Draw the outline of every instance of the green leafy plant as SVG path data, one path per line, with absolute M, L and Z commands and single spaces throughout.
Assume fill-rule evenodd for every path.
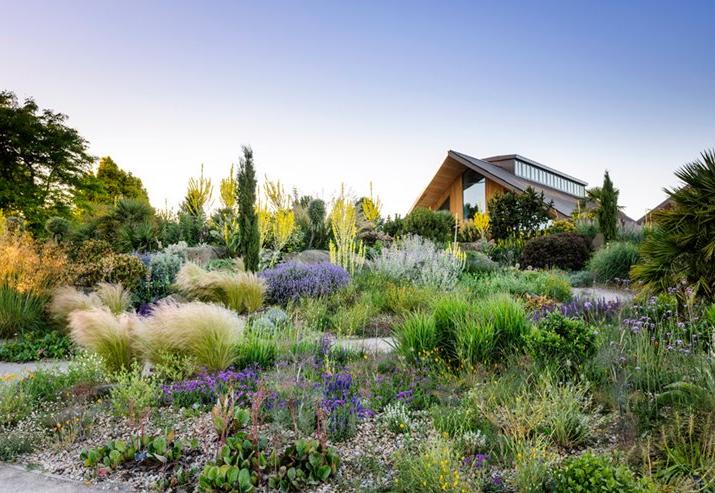
M 568 459 L 559 467 L 554 475 L 553 481 L 549 491 L 556 493 L 638 493 L 646 491 L 635 478 L 632 472 L 625 466 L 616 464 L 613 460 L 606 456 L 595 455 L 589 452 L 578 457 Z
M 576 371 L 587 361 L 596 354 L 596 332 L 582 320 L 568 318 L 557 311 L 552 311 L 543 318 L 526 336 L 526 341 L 529 352 L 535 360 L 546 366 L 556 366 L 568 371 Z
M 491 237 L 497 240 L 511 238 L 527 238 L 532 236 L 550 219 L 549 210 L 553 204 L 545 200 L 543 192 L 539 193 L 529 186 L 523 193 L 519 193 L 510 191 L 496 195 L 489 201 L 488 208 L 490 216 L 490 229 Z
M 270 463 L 275 463 L 275 455 L 268 452 L 267 441 L 261 437 L 255 441 L 250 440 L 245 432 L 240 432 L 227 438 L 225 443 L 218 452 L 216 460 L 206 464 L 199 477 L 199 490 L 203 492 L 222 491 L 235 491 L 241 493 L 252 492 L 261 480 Z
M 131 462 L 145 465 L 146 467 L 159 466 L 165 466 L 171 463 L 175 463 L 180 459 L 187 449 L 196 448 L 198 443 L 186 443 L 176 439 L 174 431 L 165 434 L 153 435 L 137 435 L 130 437 L 127 441 L 121 440 L 113 440 L 101 447 L 82 451 L 80 457 L 85 467 L 92 468 L 116 469 L 123 465 Z
M 17 339 L 2 343 L 0 343 L 0 361 L 25 362 L 39 360 L 46 358 L 55 359 L 66 359 L 74 352 L 74 346 L 70 338 L 66 335 L 55 330 L 45 331 L 34 331 L 21 334 Z
M 316 485 L 326 481 L 337 472 L 340 463 L 340 459 L 335 450 L 327 447 L 316 440 L 310 439 L 298 439 L 286 448 L 281 455 L 277 463 L 278 470 L 269 477 L 269 487 L 283 492 L 294 491 L 301 491 L 307 487 Z

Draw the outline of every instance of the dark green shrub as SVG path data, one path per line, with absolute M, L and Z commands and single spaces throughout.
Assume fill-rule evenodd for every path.
M 546 268 L 556 268 L 573 271 L 582 269 L 590 257 L 590 248 L 588 240 L 584 237 L 575 233 L 557 233 L 533 238 L 526 243 L 522 252 L 520 261 L 521 267 Z
M 452 240 L 454 236 L 456 220 L 449 211 L 435 211 L 421 207 L 417 207 L 405 217 L 404 222 L 403 234 L 415 234 L 439 244 L 443 244 Z
M 46 221 L 45 225 L 45 229 L 56 241 L 60 242 L 67 238 L 70 232 L 71 226 L 70 222 L 66 218 L 55 216 L 53 216 Z
M 578 457 L 567 459 L 556 472 L 552 484 L 547 490 L 553 493 L 638 493 L 648 491 L 635 478 L 633 473 L 626 466 L 616 464 L 609 457 L 593 455 L 590 452 Z
M 637 263 L 640 257 L 638 245 L 628 242 L 613 242 L 608 244 L 600 250 L 596 251 L 588 266 L 597 282 L 612 282 L 619 279 L 628 279 L 631 267 Z
M 44 315 L 44 309 L 45 301 L 39 297 L 30 292 L 22 293 L 12 288 L 5 283 L 0 286 L 0 338 L 10 338 L 22 333 L 34 331 L 43 326 L 45 322 Z
M 596 342 L 597 336 L 594 329 L 581 320 L 568 318 L 556 311 L 552 311 L 539 321 L 537 325 L 526 336 L 527 347 L 534 360 L 546 366 L 551 366 L 555 365 L 561 368 L 569 370 L 576 370 L 595 355 L 597 348 Z
M 404 235 L 404 219 L 397 215 L 393 218 L 390 216 L 385 220 L 381 226 L 382 231 L 387 234 L 394 238 Z
M 81 264 L 75 265 L 75 285 L 85 287 L 92 287 L 101 282 L 120 284 L 128 289 L 135 289 L 146 276 L 147 269 L 143 262 L 136 256 L 127 254 L 110 253 L 97 259 Z

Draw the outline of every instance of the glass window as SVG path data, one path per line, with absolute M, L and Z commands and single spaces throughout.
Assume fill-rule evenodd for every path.
M 482 175 L 470 169 L 465 171 L 462 178 L 463 192 L 463 209 L 464 219 L 469 219 L 473 217 L 476 212 L 486 212 L 485 179 Z
M 439 210 L 450 211 L 450 199 L 449 195 L 446 199 L 438 209 Z

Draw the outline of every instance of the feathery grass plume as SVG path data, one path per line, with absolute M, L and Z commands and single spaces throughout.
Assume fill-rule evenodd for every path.
M 226 271 L 213 271 L 209 272 L 194 264 L 186 263 L 179 272 L 176 279 L 176 287 L 180 293 L 190 298 L 204 301 L 219 302 L 240 313 L 257 311 L 262 305 L 266 290 L 265 281 L 254 274 L 243 272 L 234 273 Z
M 266 284 L 265 280 L 252 273 L 241 272 L 234 274 L 233 273 L 221 272 L 214 283 L 221 292 L 221 301 L 228 307 L 240 313 L 248 312 L 249 313 L 257 311 L 262 306 L 266 291 Z
M 73 312 L 79 310 L 86 310 L 102 307 L 102 302 L 98 296 L 94 293 L 86 294 L 70 286 L 64 286 L 56 289 L 55 290 L 48 308 L 52 320 L 64 327 L 68 325 L 69 321 L 69 315 Z
M 226 369 L 233 363 L 236 356 L 235 346 L 241 337 L 245 324 L 234 312 L 217 305 L 200 302 L 192 302 L 184 304 L 160 303 L 155 309 L 145 325 L 140 326 L 138 336 L 140 344 L 146 356 L 153 361 L 157 360 L 162 353 L 169 352 L 192 357 L 200 367 L 206 367 L 210 372 Z
M 133 345 L 134 335 L 142 323 L 135 314 L 123 314 L 118 317 L 105 308 L 94 307 L 86 310 L 77 310 L 70 313 L 69 322 L 71 336 L 75 343 L 99 355 L 103 360 L 109 370 L 115 372 L 130 368 L 132 363 L 136 359 L 137 353 Z
M 215 287 L 212 283 L 214 276 L 193 262 L 186 262 L 176 275 L 175 286 L 178 292 L 187 297 L 193 299 L 198 299 L 206 301 L 215 301 Z
M 101 301 L 113 314 L 118 315 L 126 311 L 130 308 L 132 303 L 131 296 L 131 292 L 123 287 L 121 283 L 115 284 L 102 282 L 97 285 L 94 291 L 94 293 Z

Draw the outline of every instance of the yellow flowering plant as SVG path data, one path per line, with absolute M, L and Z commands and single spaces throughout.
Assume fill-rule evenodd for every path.
M 345 197 L 344 187 L 341 187 L 341 194 L 335 201 L 330 216 L 330 220 L 333 238 L 330 242 L 329 247 L 330 258 L 331 262 L 344 268 L 352 274 L 358 269 L 362 268 L 365 260 L 365 248 L 362 242 L 356 240 L 357 232 L 357 220 L 356 209 L 353 203 Z

